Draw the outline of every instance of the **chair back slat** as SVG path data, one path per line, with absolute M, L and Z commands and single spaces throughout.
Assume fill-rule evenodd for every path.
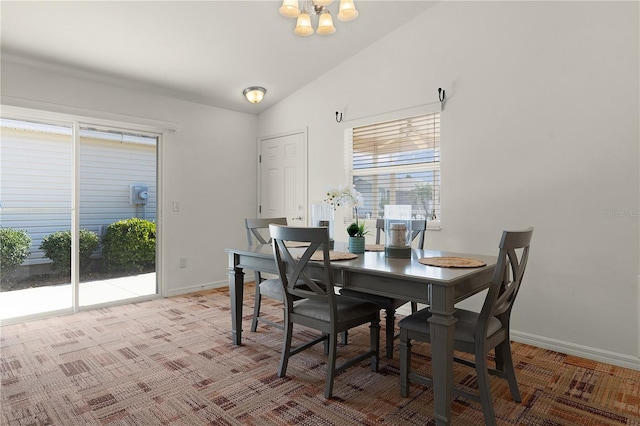
M 268 232 L 269 225 L 272 224 L 287 225 L 287 221 L 286 217 L 279 217 L 275 218 L 245 218 L 245 224 L 247 232 L 247 239 L 248 245 L 269 244 L 271 243 L 271 237 L 265 238 L 264 232 Z
M 376 221 L 376 238 L 375 243 L 380 245 L 381 241 L 381 235 L 383 231 L 384 233 L 384 223 L 385 223 L 384 219 L 378 218 Z
M 322 286 L 318 285 L 316 281 L 306 273 L 306 266 L 312 256 L 320 247 L 320 243 L 312 243 L 306 248 L 301 256 L 296 257 L 289 249 L 286 245 L 286 241 L 275 238 L 273 244 L 278 245 L 278 249 L 280 253 L 280 257 L 287 265 L 291 265 L 288 269 L 291 271 L 284 275 L 286 280 L 285 285 L 290 293 L 295 296 L 299 297 L 317 299 L 322 298 L 326 296 L 326 291 Z M 306 287 L 299 288 L 302 282 Z M 303 249 L 296 249 L 300 251 Z
M 476 333 L 481 336 L 486 335 L 488 320 L 493 316 L 503 321 L 503 327 L 508 327 L 510 312 L 522 282 L 528 259 L 533 228 L 531 227 L 522 231 L 504 231 L 500 242 L 498 259 L 490 287 L 479 317 Z
M 287 305 L 291 307 L 295 296 L 304 298 L 328 301 L 331 310 L 335 312 L 335 294 L 329 254 L 329 235 L 327 227 L 312 228 L 290 227 L 273 224 L 269 225 L 275 259 L 278 267 L 279 275 L 284 287 Z M 287 246 L 286 242 L 309 243 L 307 248 L 292 248 Z M 323 252 L 323 261 L 312 261 L 311 257 L 317 252 Z M 315 263 L 313 267 L 308 267 L 311 262 Z M 319 273 L 322 278 L 315 278 Z
M 411 236 L 412 241 L 419 237 L 418 248 L 423 249 L 425 244 L 425 237 L 427 225 L 427 220 L 426 219 L 422 220 L 412 220 L 412 238 Z

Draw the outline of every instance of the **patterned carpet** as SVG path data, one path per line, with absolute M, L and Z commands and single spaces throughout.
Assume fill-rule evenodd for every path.
M 367 363 L 350 368 L 336 378 L 333 400 L 323 398 L 325 366 L 321 345 L 291 358 L 287 378 L 276 377 L 282 332 L 262 324 L 256 333 L 248 331 L 253 302 L 251 289 L 246 289 L 243 345 L 237 348 L 231 344 L 228 290 L 222 289 L 195 294 L 84 312 L 78 314 L 2 327 L 1 346 L 1 425 L 258 425 L 433 425 L 432 391 L 413 383 L 409 398 L 400 398 L 397 355 L 391 362 L 382 357 L 379 373 L 372 373 Z M 514 344 L 514 356 L 523 402 L 511 402 L 506 382 L 492 377 L 494 403 L 499 425 L 640 425 L 640 372 L 582 359 L 522 344 Z M 483 423 L 479 404 L 456 398 L 453 405 L 454 425 L 478 425 Z M 351 331 L 348 345 L 339 349 L 342 354 L 361 349 L 368 344 L 368 329 L 363 327 Z M 414 347 L 414 365 L 421 369 L 429 370 L 428 346 L 419 344 Z M 455 382 L 475 386 L 474 374 L 467 367 L 455 366 Z M 280 306 L 266 301 L 263 308 L 273 319 L 281 318 Z M 298 328 L 295 337 L 308 336 L 308 331 Z

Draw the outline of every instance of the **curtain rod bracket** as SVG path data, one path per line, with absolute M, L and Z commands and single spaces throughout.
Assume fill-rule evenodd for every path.
M 441 111 L 444 110 L 444 107 L 446 100 L 445 90 L 441 88 L 438 88 L 438 92 L 439 100 L 441 104 Z
M 343 114 L 338 112 L 337 110 L 336 112 L 336 122 L 338 123 L 342 122 L 342 120 Z

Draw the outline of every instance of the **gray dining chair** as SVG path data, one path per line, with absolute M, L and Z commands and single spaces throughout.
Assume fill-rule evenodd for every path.
M 269 225 L 274 254 L 285 297 L 285 328 L 280 365 L 278 371 L 278 377 L 285 377 L 290 357 L 321 342 L 325 342 L 325 351 L 328 355 L 325 397 L 331 399 L 335 375 L 353 365 L 369 358 L 372 371 L 378 371 L 380 319 L 380 309 L 376 304 L 359 299 L 336 294 L 334 287 L 334 278 L 329 253 L 329 233 L 327 228 L 306 228 Z M 336 367 L 338 333 L 368 323 L 370 324 L 370 349 Z M 292 337 L 294 323 L 321 332 L 320 336 L 297 347 L 292 347 Z M 288 248 L 284 242 L 299 242 L 310 243 L 307 248 Z M 311 259 L 321 253 L 322 260 Z M 299 286 L 300 281 L 305 285 Z
M 280 283 L 276 280 L 266 280 L 260 271 L 254 271 L 255 281 L 255 292 L 253 318 L 252 317 L 251 331 L 255 333 L 259 321 L 280 329 L 285 329 L 282 324 L 272 321 L 267 318 L 260 316 L 262 295 L 282 301 L 284 300 L 284 295 Z M 246 218 L 245 223 L 247 235 L 247 240 L 249 245 L 266 244 L 271 244 L 271 238 L 268 234 L 270 224 L 288 225 L 286 217 L 278 217 L 276 218 Z
M 510 317 L 513 305 L 521 284 L 528 260 L 533 227 L 522 231 L 504 231 L 499 246 L 498 259 L 489 289 L 480 312 L 457 309 L 454 315 L 456 320 L 454 336 L 455 350 L 474 354 L 475 363 L 455 356 L 454 361 L 475 368 L 478 382 L 478 393 L 467 388 L 455 387 L 454 392 L 464 397 L 481 403 L 486 425 L 496 425 L 489 379 L 489 373 L 507 379 L 512 399 L 517 402 L 521 400 L 512 359 L 510 340 Z M 400 365 L 401 395 L 407 398 L 409 391 L 409 380 L 430 386 L 433 382 L 431 377 L 424 376 L 410 371 L 412 340 L 431 342 L 429 319 L 432 315 L 427 307 L 399 321 L 400 333 Z M 487 355 L 493 349 L 495 353 L 495 368 L 488 368 Z
M 395 332 L 395 313 L 397 309 L 409 302 L 406 300 L 371 294 L 349 289 L 342 289 L 340 293 L 352 297 L 358 297 L 370 301 L 379 305 L 385 312 L 385 318 L 386 356 L 389 360 L 393 358 L 394 341 L 400 336 Z M 427 220 L 412 220 L 411 226 L 412 230 L 411 240 L 418 239 L 418 248 L 424 249 L 426 228 L 427 224 Z M 380 244 L 381 239 L 381 235 L 384 231 L 384 219 L 377 219 L 376 224 L 376 244 Z M 417 302 L 411 302 L 411 313 L 417 312 Z

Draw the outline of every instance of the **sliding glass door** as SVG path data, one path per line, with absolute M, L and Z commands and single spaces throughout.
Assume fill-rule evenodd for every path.
M 79 133 L 79 175 L 80 271 L 79 306 L 86 306 L 139 297 L 157 293 L 155 268 L 156 260 L 156 232 L 157 192 L 156 188 L 157 136 L 94 126 L 81 126 Z M 99 239 L 99 247 L 87 247 Z
M 76 123 L 50 123 L 3 119 L 1 144 L 0 225 L 2 229 L 2 275 L 0 283 L 0 319 L 7 320 L 112 303 L 116 301 L 144 298 L 157 293 L 156 267 L 157 155 L 159 135 Z

